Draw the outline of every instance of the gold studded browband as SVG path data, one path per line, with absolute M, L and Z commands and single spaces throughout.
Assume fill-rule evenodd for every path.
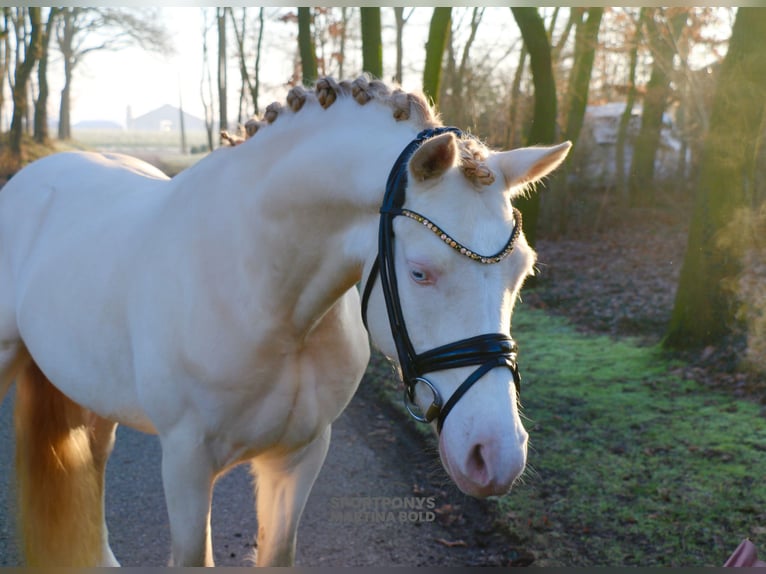
M 485 264 L 492 264 L 500 262 L 508 256 L 513 250 L 516 241 L 521 231 L 522 223 L 522 218 L 521 213 L 517 208 L 513 207 L 514 221 L 514 227 L 509 239 L 503 248 L 493 255 L 481 255 L 467 248 L 454 239 L 438 226 L 419 213 L 406 209 L 401 209 L 400 213 L 405 216 L 423 225 L 430 230 L 442 241 L 450 247 L 465 256 L 475 261 Z

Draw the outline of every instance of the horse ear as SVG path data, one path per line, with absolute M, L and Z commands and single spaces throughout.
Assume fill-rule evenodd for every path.
M 493 158 L 497 163 L 498 168 L 503 174 L 508 187 L 514 187 L 539 180 L 551 172 L 562 163 L 572 146 L 571 142 L 567 141 L 558 145 L 546 147 L 531 147 L 521 148 L 495 154 Z
M 448 132 L 430 139 L 423 143 L 414 153 L 409 162 L 410 175 L 417 181 L 423 181 L 441 176 L 454 165 L 457 154 L 457 148 L 454 134 Z

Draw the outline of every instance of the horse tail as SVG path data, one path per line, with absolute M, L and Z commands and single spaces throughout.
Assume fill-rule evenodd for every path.
M 92 442 L 92 416 L 90 412 L 70 400 L 52 385 L 34 361 L 30 361 L 18 375 L 15 414 L 16 454 L 16 468 L 19 526 L 23 552 L 27 566 L 92 566 L 100 563 L 103 549 L 103 473 L 93 455 Z

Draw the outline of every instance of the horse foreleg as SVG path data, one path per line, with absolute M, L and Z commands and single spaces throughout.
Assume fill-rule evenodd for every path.
M 322 434 L 311 443 L 299 451 L 280 456 L 262 456 L 253 460 L 251 466 L 256 478 L 257 489 L 256 500 L 258 527 L 256 565 L 261 566 L 290 566 L 294 565 L 297 527 L 308 497 L 325 459 L 330 441 L 331 431 L 329 425 Z
M 202 447 L 193 440 L 194 433 L 177 432 L 171 436 L 161 437 L 162 451 L 162 475 L 171 532 L 171 566 L 213 566 L 213 560 L 210 525 L 210 515 L 212 488 L 215 472 L 211 459 Z

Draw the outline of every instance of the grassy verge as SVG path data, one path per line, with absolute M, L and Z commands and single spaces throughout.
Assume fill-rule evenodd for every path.
M 761 548 L 766 548 L 766 423 L 759 406 L 670 375 L 672 364 L 657 348 L 576 333 L 564 320 L 536 311 L 520 308 L 514 316 L 514 333 L 522 345 L 520 360 L 525 380 L 522 391 L 526 424 L 531 436 L 529 460 L 531 466 L 525 482 L 498 503 L 512 530 L 533 548 L 540 565 L 652 565 L 685 566 L 720 565 L 743 537 L 749 537 Z
M 526 426 L 530 433 L 529 467 L 523 483 L 516 486 L 510 495 L 497 500 L 498 516 L 516 543 L 524 544 L 536 557 L 535 566 L 720 566 L 745 536 L 766 552 L 766 422 L 760 406 L 673 376 L 673 363 L 656 347 L 639 346 L 635 341 L 579 334 L 564 320 L 521 306 L 514 315 L 514 334 L 521 344 L 522 394 Z M 378 396 L 403 411 L 399 387 L 393 384 L 378 385 Z M 372 361 L 368 375 L 380 380 L 392 379 L 391 367 L 380 357 Z M 433 440 L 426 425 L 417 425 L 426 440 Z

